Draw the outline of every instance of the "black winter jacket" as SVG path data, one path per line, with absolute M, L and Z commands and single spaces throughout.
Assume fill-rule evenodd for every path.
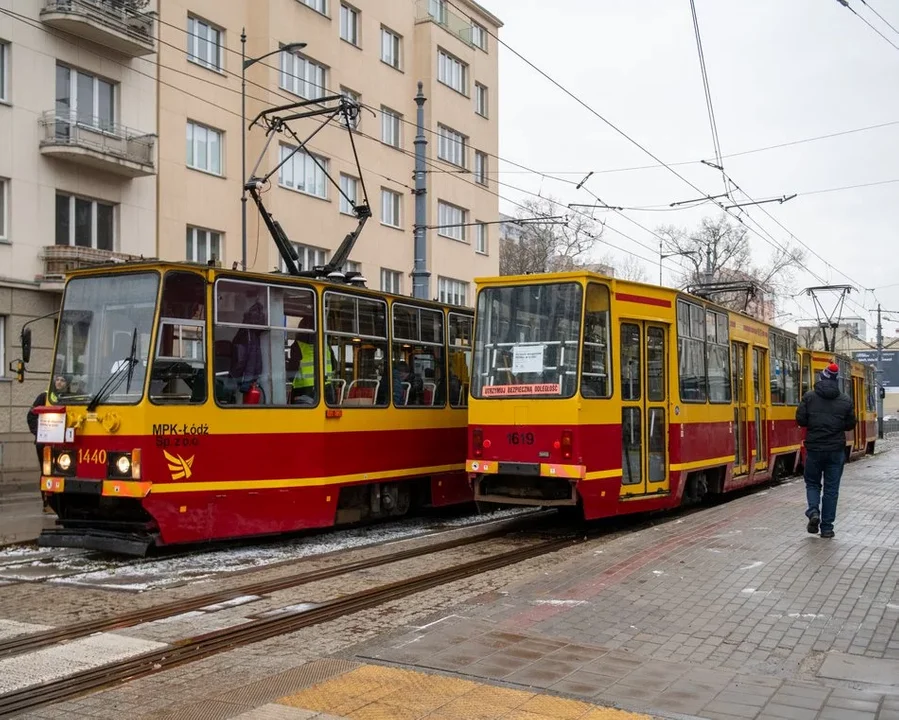
M 852 401 L 847 394 L 841 392 L 835 380 L 822 378 L 815 383 L 814 390 L 804 394 L 796 413 L 796 420 L 799 426 L 807 428 L 805 446 L 807 450 L 828 452 L 842 450 L 846 444 L 845 432 L 855 429 L 856 418 Z
M 32 434 L 36 436 L 38 424 L 38 417 L 34 410 L 35 407 L 46 404 L 47 393 L 42 391 L 35 399 L 27 415 L 27 423 Z

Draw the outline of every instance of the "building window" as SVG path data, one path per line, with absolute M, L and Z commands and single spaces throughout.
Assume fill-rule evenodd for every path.
M 465 242 L 466 238 L 465 227 L 467 211 L 462 208 L 446 203 L 442 201 L 438 201 L 438 235 L 449 238 Z
M 438 277 L 438 298 L 440 302 L 452 305 L 463 306 L 467 305 L 467 292 L 468 284 L 459 280 L 442 277 Z
M 327 14 L 327 0 L 300 0 L 301 3 L 322 14 Z
M 347 273 L 353 272 L 362 274 L 361 273 L 362 270 L 361 263 L 354 261 L 348 260 L 341 269 L 342 272 Z
M 197 18 L 188 16 L 188 60 L 213 70 L 221 71 L 223 67 L 222 60 L 223 30 Z
M 9 101 L 9 93 L 8 89 L 9 83 L 8 75 L 9 57 L 9 43 L 0 40 L 0 101 Z
M 283 52 L 279 54 L 281 59 L 280 87 L 294 94 L 307 99 L 315 99 L 324 95 L 326 84 L 326 67 L 296 53 Z
M 478 221 L 475 227 L 475 240 L 476 238 L 475 248 L 476 252 L 481 254 L 488 255 L 488 227 L 485 223 Z
M 320 267 L 326 265 L 329 259 L 329 251 L 325 249 L 294 243 L 293 244 L 298 256 L 297 262 L 300 270 L 310 270 L 315 267 Z M 280 267 L 282 272 L 287 272 L 282 258 L 280 262 Z
M 487 50 L 487 32 L 484 27 L 472 21 L 471 28 L 471 40 L 473 45 L 486 52 Z
M 222 142 L 222 132 L 193 122 L 188 120 L 186 139 L 186 162 L 189 167 L 221 176 Z
M 361 95 L 342 86 L 339 91 L 341 95 L 357 103 L 361 106 Z M 358 129 L 361 117 L 361 113 L 350 119 L 350 127 L 353 129 Z M 343 116 L 341 116 L 341 123 L 344 127 L 348 126 Z
M 401 144 L 401 129 L 402 115 L 383 106 L 381 106 L 382 127 L 381 132 L 381 139 L 384 143 L 396 148 L 400 148 Z
M 345 4 L 341 4 L 340 9 L 340 38 L 358 47 L 360 45 L 359 30 L 359 12 L 355 9 Z
M 0 316 L 0 376 L 4 375 L 6 368 L 6 317 L 1 315 Z
M 285 145 L 280 145 L 280 161 L 284 163 L 279 170 L 279 184 L 284 187 L 327 200 L 327 185 L 326 172 L 328 160 L 320 156 L 309 154 L 301 150 L 294 152 L 295 148 Z
M 221 261 L 222 236 L 220 232 L 188 226 L 186 233 L 186 261 L 205 264 L 211 261 Z
M 396 294 L 402 294 L 402 272 L 381 268 L 380 273 L 380 289 L 385 292 Z
M 114 204 L 60 193 L 56 193 L 56 222 L 55 245 L 87 247 L 110 251 L 114 250 Z
M 76 121 L 80 125 L 113 131 L 115 123 L 115 84 L 90 74 L 58 64 L 56 70 L 56 112 L 59 119 Z M 68 125 L 60 125 L 56 132 L 68 133 Z
M 438 125 L 438 158 L 445 161 L 461 167 L 466 167 L 466 146 L 467 142 L 465 136 L 443 125 Z
M 341 173 L 339 181 L 341 192 L 339 206 L 340 213 L 350 215 L 354 215 L 354 206 L 357 202 L 358 194 L 358 179 Z
M 8 210 L 9 206 L 8 197 L 9 180 L 0 177 L 0 241 L 8 241 L 9 236 L 8 221 Z
M 381 61 L 398 70 L 401 68 L 401 37 L 383 26 L 381 29 Z
M 381 195 L 382 224 L 399 228 L 401 225 L 401 198 L 400 194 L 390 190 L 382 188 Z
M 475 107 L 476 113 L 486 118 L 488 117 L 488 92 L 487 87 L 479 83 L 475 83 Z
M 467 94 L 467 66 L 459 60 L 442 50 L 438 50 L 438 81 L 463 94 Z
M 487 174 L 488 160 L 486 153 L 475 151 L 474 166 L 474 178 L 477 183 L 487 186 L 488 182 Z

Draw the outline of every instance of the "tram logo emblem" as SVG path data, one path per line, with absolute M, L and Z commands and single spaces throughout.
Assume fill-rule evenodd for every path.
M 192 456 L 186 460 L 179 455 L 174 456 L 164 450 L 163 452 L 165 457 L 168 462 L 168 468 L 171 474 L 172 480 L 187 479 L 192 475 L 191 469 L 195 456 Z

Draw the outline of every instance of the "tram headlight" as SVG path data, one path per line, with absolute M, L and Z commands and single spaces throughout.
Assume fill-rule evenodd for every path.
M 126 455 L 121 455 L 116 461 L 115 467 L 119 474 L 124 475 L 130 474 L 131 468 L 131 462 L 130 458 Z
M 115 478 L 139 479 L 141 471 L 140 468 L 140 449 L 134 449 L 130 452 L 113 452 L 108 455 L 107 467 L 108 477 Z
M 70 454 L 66 452 L 58 454 L 56 461 L 57 466 L 63 473 L 67 473 L 70 469 L 72 465 L 72 458 Z

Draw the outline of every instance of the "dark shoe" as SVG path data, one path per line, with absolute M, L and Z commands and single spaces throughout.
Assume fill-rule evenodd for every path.
M 819 530 L 820 518 L 819 513 L 815 512 L 809 518 L 807 527 L 807 531 L 811 534 L 817 534 Z
M 829 539 L 830 538 L 834 538 L 835 534 L 832 530 L 830 531 L 822 531 L 821 533 L 821 537 Z

